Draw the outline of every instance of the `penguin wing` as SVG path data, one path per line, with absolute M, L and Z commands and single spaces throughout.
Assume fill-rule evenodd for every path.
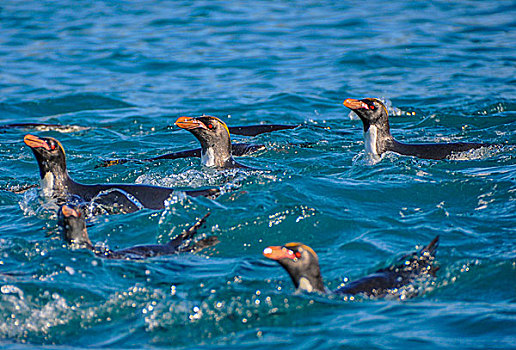
M 294 129 L 301 125 L 292 125 L 270 124 L 259 124 L 261 125 L 240 126 L 228 127 L 230 134 L 245 136 L 254 136 L 265 133 L 277 131 L 281 130 Z
M 163 155 L 155 157 L 140 159 L 125 158 L 117 159 L 112 159 L 103 161 L 99 164 L 95 166 L 95 168 L 104 167 L 109 167 L 115 165 L 124 164 L 130 162 L 140 162 L 138 163 L 153 161 L 163 159 L 177 159 L 194 157 L 201 158 L 201 149 L 199 148 L 195 149 L 170 153 Z

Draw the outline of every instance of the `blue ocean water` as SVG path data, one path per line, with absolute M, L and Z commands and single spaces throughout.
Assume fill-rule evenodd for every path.
M 0 129 L 0 347 L 22 349 L 37 347 L 68 349 L 94 347 L 121 348 L 253 348 L 257 347 L 379 349 L 405 348 L 432 349 L 516 348 L 516 158 L 513 146 L 478 150 L 447 161 L 422 160 L 390 153 L 375 164 L 364 155 L 362 126 L 341 103 L 346 98 L 380 97 L 390 106 L 392 135 L 405 142 L 481 141 L 516 145 L 516 3 L 512 1 L 367 1 L 107 1 L 4 1 L 0 5 L 0 124 L 31 122 L 79 125 L 89 128 L 70 132 Z M 39 181 L 36 161 L 22 140 L 27 133 L 58 138 L 66 149 L 70 176 L 84 183 L 124 182 L 195 188 L 212 184 L 228 191 L 216 200 L 186 197 L 161 211 L 144 210 L 131 214 L 93 217 L 89 222 L 91 239 L 114 248 L 168 241 L 209 210 L 212 214 L 202 232 L 219 235 L 220 244 L 203 252 L 137 261 L 110 261 L 97 258 L 88 251 L 68 249 L 59 238 L 54 207 L 40 198 L 35 188 L 19 195 L 9 191 Z M 260 254 L 265 247 L 299 240 L 317 250 L 324 279 L 330 288 L 384 266 L 400 255 L 440 235 L 438 277 L 415 299 L 346 300 L 332 296 L 296 294 L 284 269 Z M 172 125 L 178 116 L 216 115 L 232 126 L 263 123 L 304 124 L 301 128 L 234 140 L 267 144 L 267 150 L 238 160 L 258 171 L 217 172 L 200 166 L 198 159 L 123 164 L 107 168 L 94 168 L 100 161 L 117 157 L 142 158 L 198 147 L 193 135 Z M 311 143 L 310 149 L 290 144 Z

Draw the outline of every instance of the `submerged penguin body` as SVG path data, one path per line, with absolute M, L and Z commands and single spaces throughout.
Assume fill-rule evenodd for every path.
M 143 208 L 156 209 L 163 209 L 167 200 L 177 191 L 172 188 L 135 184 L 82 184 L 72 180 L 67 171 L 65 152 L 60 142 L 53 138 L 42 138 L 27 134 L 24 139 L 25 144 L 31 148 L 38 163 L 40 174 L 40 183 L 43 194 L 47 197 L 54 198 L 64 202 L 71 197 L 77 197 L 83 201 L 89 202 L 93 200 L 100 205 L 124 212 L 132 212 Z M 184 191 L 188 196 L 213 196 L 220 192 L 216 189 L 207 189 L 203 190 L 190 190 Z
M 204 223 L 209 214 L 207 214 L 188 229 L 167 243 L 165 244 L 140 245 L 119 250 L 99 250 L 93 246 L 89 238 L 83 212 L 79 209 L 73 206 L 64 204 L 60 209 L 58 214 L 59 220 L 59 224 L 63 230 L 63 237 L 66 242 L 92 251 L 97 256 L 109 259 L 141 259 L 166 255 L 170 255 L 185 252 L 195 252 L 218 243 L 219 242 L 216 236 L 211 236 L 200 240 L 196 242 L 191 242 L 198 230 Z
M 337 294 L 354 295 L 359 294 L 368 297 L 383 297 L 389 294 L 395 294 L 399 288 L 409 285 L 418 279 L 428 276 L 433 277 L 438 269 L 434 264 L 435 254 L 440 236 L 437 236 L 425 247 L 419 251 L 403 257 L 400 262 L 348 283 L 332 292 Z M 313 249 L 301 243 L 288 243 L 283 246 L 275 246 L 267 247 L 262 254 L 269 259 L 277 261 L 287 272 L 291 278 L 297 290 L 308 292 L 318 292 L 324 294 L 328 292 L 324 285 L 320 270 L 318 257 Z

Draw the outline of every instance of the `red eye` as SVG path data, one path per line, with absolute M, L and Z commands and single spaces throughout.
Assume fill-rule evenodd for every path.
M 209 129 L 213 129 L 213 125 L 212 124 L 208 124 L 207 126 Z
M 51 150 L 55 150 L 56 147 L 55 144 L 51 144 L 50 148 L 51 146 Z
M 370 105 L 369 107 L 372 111 L 373 109 L 374 111 L 375 107 L 374 105 Z
M 299 252 L 295 252 L 296 259 L 297 258 L 301 258 L 301 253 Z

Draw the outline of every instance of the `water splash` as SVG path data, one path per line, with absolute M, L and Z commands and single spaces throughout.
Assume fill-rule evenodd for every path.
M 373 166 L 379 163 L 384 157 L 386 153 L 385 153 L 381 155 L 376 155 L 363 150 L 357 154 L 353 157 L 352 162 L 353 166 Z
M 232 181 L 241 177 L 246 172 L 239 169 L 229 169 L 219 170 L 207 168 L 202 170 L 193 169 L 189 169 L 181 173 L 168 175 L 164 177 L 161 177 L 155 174 L 141 174 L 136 180 L 137 183 L 174 188 L 177 187 L 186 187 L 193 188 L 209 186 L 218 186 Z
M 40 195 L 42 189 L 36 188 L 32 188 L 23 193 L 22 198 L 19 202 L 19 206 L 23 213 L 27 216 L 34 216 L 42 218 L 56 218 L 56 212 L 59 207 L 56 199 L 44 199 L 44 197 Z
M 11 128 L 19 129 L 32 129 L 36 131 L 43 132 L 47 132 L 51 131 L 63 133 L 75 133 L 73 132 L 83 131 L 91 129 L 91 127 L 80 126 L 76 125 L 47 124 L 39 123 L 19 123 L 13 124 L 0 125 L 0 129 L 13 129 Z
M 265 179 L 274 180 L 275 176 L 261 170 L 245 169 L 225 169 L 221 170 L 213 169 L 203 169 L 202 171 L 195 169 L 190 169 L 182 173 L 169 175 L 165 177 L 160 177 L 153 174 L 144 174 L 139 176 L 136 180 L 137 183 L 174 188 L 181 187 L 195 188 L 199 187 L 214 186 L 219 187 L 220 191 L 220 195 L 233 192 L 241 188 L 243 185 L 253 181 L 262 181 L 258 179 Z M 172 196 L 171 200 L 166 206 L 170 205 L 183 200 L 183 197 L 176 197 Z
M 486 159 L 495 156 L 504 151 L 504 147 L 500 147 L 496 145 L 487 146 L 462 152 L 453 153 L 449 158 L 450 160 L 465 161 L 482 159 Z
M 139 210 L 145 209 L 145 206 L 135 197 L 131 194 L 121 189 L 117 188 L 111 188 L 100 192 L 93 197 L 91 201 L 87 203 L 87 209 L 89 213 L 96 215 L 114 213 L 127 213 L 122 207 L 115 204 L 103 204 L 101 201 L 110 194 L 114 193 L 118 193 L 122 194 L 125 198 Z
M 16 294 L 20 300 L 23 300 L 24 299 L 24 295 L 23 291 L 19 288 L 13 285 L 2 285 L 0 288 L 0 292 L 3 294 Z
M 46 291 L 42 294 L 40 298 L 46 300 L 41 307 L 36 300 L 29 300 L 23 297 L 23 293 L 18 287 L 19 293 L 2 294 L 0 301 L 3 310 L 10 313 L 11 317 L 0 321 L 0 331 L 4 336 L 24 342 L 29 338 L 33 340 L 42 340 L 49 341 L 52 337 L 52 330 L 60 326 L 66 325 L 70 323 L 76 313 L 73 309 L 60 294 Z

